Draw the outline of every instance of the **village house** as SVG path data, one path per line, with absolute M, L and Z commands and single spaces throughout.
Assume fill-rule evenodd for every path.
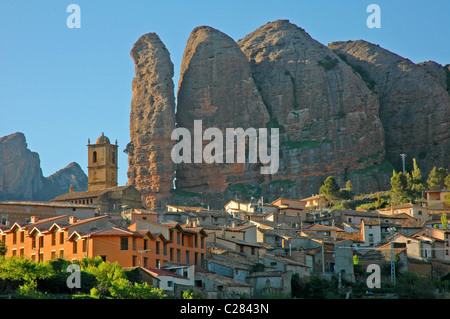
M 284 295 L 291 296 L 291 285 L 292 271 L 263 271 L 261 272 L 257 272 L 251 273 L 248 277 L 248 283 L 254 288 L 254 293 L 257 297 L 265 295 Z
M 181 298 L 184 291 L 193 290 L 194 283 L 195 277 L 195 266 L 190 266 L 189 272 L 185 276 L 181 275 L 176 272 L 170 271 L 166 269 L 152 268 L 143 268 L 144 271 L 153 277 L 157 280 L 157 286 L 153 285 L 154 288 L 162 289 L 164 294 L 172 295 Z
M 258 256 L 262 255 L 265 251 L 266 249 L 263 245 L 259 244 L 250 243 L 234 239 L 225 238 L 221 237 L 216 237 L 216 239 L 215 244 L 219 246 L 224 248 L 229 249 L 251 256 Z
M 307 210 L 319 210 L 326 206 L 327 205 L 327 201 L 324 195 L 322 194 L 319 194 L 306 198 L 299 200 L 304 203 L 304 208 Z
M 125 209 L 142 209 L 143 207 L 141 199 L 141 193 L 133 186 L 117 186 L 106 189 L 99 189 L 82 192 L 71 192 L 59 196 L 49 201 L 52 203 L 67 203 L 87 205 L 92 205 L 97 207 L 100 214 L 106 214 L 120 216 Z
M 225 227 L 227 226 L 204 226 L 203 229 L 208 236 L 207 236 L 206 240 L 207 244 L 215 243 L 217 237 L 232 239 L 241 240 L 241 241 L 245 241 L 245 232 L 241 230 Z
M 250 273 L 251 269 L 250 265 L 243 264 L 241 263 L 231 262 L 228 260 L 220 259 L 216 259 L 212 258 L 207 260 L 208 270 L 212 271 L 220 275 L 234 279 L 243 282 L 247 282 L 247 277 Z
M 430 240 L 423 240 L 418 237 L 412 237 L 399 233 L 397 233 L 392 236 L 392 241 L 398 243 L 402 243 L 406 244 L 406 249 L 407 257 L 411 259 L 420 260 L 427 260 L 432 257 L 433 246 L 433 242 Z
M 262 263 L 267 266 L 273 268 L 277 271 L 290 271 L 293 273 L 297 273 L 302 278 L 309 280 L 311 273 L 311 267 L 299 262 L 286 257 L 274 255 L 267 253 L 262 256 Z
M 310 236 L 316 234 L 320 235 L 329 236 L 335 240 L 336 240 L 338 231 L 339 232 L 344 232 L 344 230 L 340 228 L 333 226 L 329 226 L 316 224 L 312 224 L 312 225 L 305 227 L 298 231 L 300 235 L 305 236 Z
M 196 227 L 184 227 L 176 222 L 168 223 L 157 223 L 146 220 L 133 220 L 128 229 L 135 231 L 148 231 L 152 233 L 158 233 L 163 235 L 161 236 L 167 240 L 161 242 L 155 249 L 158 256 L 156 263 L 162 267 L 163 266 L 168 263 L 173 263 L 193 265 L 204 265 L 206 250 L 205 239 L 207 235 L 202 228 Z
M 433 206 L 437 204 L 441 204 L 445 203 L 446 199 L 445 197 L 448 195 L 450 196 L 450 190 L 444 189 L 442 190 L 426 190 L 425 192 L 426 194 L 427 206 Z
M 334 245 L 334 251 L 335 251 L 334 255 L 335 263 L 334 272 L 343 279 L 353 282 L 355 281 L 354 269 L 353 256 L 353 247 L 352 249 L 353 241 L 346 239 L 345 240 L 337 241 Z
M 423 241 L 431 243 L 433 247 L 431 251 L 425 250 L 427 257 L 438 260 L 444 262 L 450 262 L 450 230 L 444 230 L 426 227 L 419 231 L 411 235 L 411 237 L 420 239 Z
M 84 219 L 94 217 L 98 208 L 97 206 L 93 205 L 70 203 L 58 203 L 40 202 L 18 201 L 8 201 L 4 202 L 0 202 L 0 225 L 10 226 L 17 222 L 22 224 L 30 222 L 32 216 L 35 216 L 41 219 L 49 218 L 66 215 L 71 216 L 75 216 L 80 219 Z
M 227 277 L 205 269 L 197 268 L 195 274 L 195 278 L 194 293 L 201 294 L 206 299 L 214 299 L 231 298 L 236 299 L 244 297 L 251 297 L 253 294 L 253 286 L 250 284 Z
M 380 209 L 376 210 L 381 214 L 386 215 L 393 215 L 395 216 L 404 213 L 412 217 L 417 221 L 426 221 L 430 219 L 428 215 L 428 208 L 424 207 L 410 203 L 406 203 L 404 204 L 396 205 L 385 208 Z

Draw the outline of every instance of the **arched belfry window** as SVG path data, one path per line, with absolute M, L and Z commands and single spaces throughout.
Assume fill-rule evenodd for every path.
M 95 150 L 93 153 L 93 163 L 96 163 L 97 161 L 97 153 Z
M 112 163 L 115 164 L 116 162 L 116 158 L 114 150 L 112 153 Z

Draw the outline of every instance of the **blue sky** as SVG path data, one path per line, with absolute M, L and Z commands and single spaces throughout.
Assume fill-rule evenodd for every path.
M 50 175 L 73 161 L 78 162 L 87 174 L 87 139 L 93 141 L 104 132 L 113 142 L 117 139 L 121 151 L 129 141 L 129 119 L 131 96 L 131 82 L 134 75 L 134 65 L 129 54 L 133 45 L 140 36 L 149 32 L 156 32 L 170 51 L 175 68 L 174 84 L 177 88 L 182 55 L 191 30 L 199 25 L 208 25 L 224 32 L 237 41 L 267 22 L 279 19 L 287 19 L 306 30 L 312 37 L 325 45 L 333 41 L 363 39 L 385 48 L 417 63 L 432 60 L 444 65 L 450 63 L 450 0 L 421 1 L 411 0 L 298 1 L 230 0 L 224 1 L 166 0 L 162 1 L 120 0 L 42 0 L 38 1 L 0 0 L 0 137 L 22 131 L 27 139 L 29 149 L 39 153 L 44 176 Z M 81 29 L 69 29 L 66 24 L 67 6 L 73 3 L 81 7 Z M 369 29 L 366 24 L 368 4 L 379 4 L 381 11 L 381 29 Z M 119 151 L 119 185 L 127 184 L 127 155 Z

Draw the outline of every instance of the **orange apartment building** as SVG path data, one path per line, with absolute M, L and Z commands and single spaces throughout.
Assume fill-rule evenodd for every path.
M 101 256 L 104 261 L 117 262 L 123 267 L 133 267 L 137 266 L 159 268 L 170 262 L 194 265 L 202 265 L 206 254 L 205 239 L 206 234 L 200 228 L 184 229 L 179 224 L 168 226 L 161 225 L 161 229 L 167 228 L 170 234 L 166 236 L 161 232 L 153 232 L 149 230 L 136 230 L 135 223 L 129 228 L 122 228 L 110 223 L 107 215 L 80 220 L 74 216 L 65 215 L 39 220 L 32 216 L 31 222 L 26 224 L 15 223 L 11 226 L 0 226 L 0 240 L 6 244 L 7 248 L 6 257 L 17 256 L 23 258 L 28 258 L 38 261 L 45 261 L 57 258 L 64 258 L 69 261 L 80 260 L 85 257 L 92 257 Z

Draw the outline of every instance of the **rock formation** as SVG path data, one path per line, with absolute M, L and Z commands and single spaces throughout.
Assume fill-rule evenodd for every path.
M 248 61 L 234 40 L 223 33 L 210 27 L 198 27 L 192 31 L 187 43 L 182 62 L 177 101 L 177 126 L 187 128 L 192 133 L 194 120 L 202 120 L 203 130 L 210 128 L 219 128 L 224 136 L 227 128 L 265 128 L 269 120 L 269 115 L 254 82 Z M 247 182 L 254 182 L 261 177 L 258 165 L 249 163 L 214 163 L 208 164 L 203 162 L 199 164 L 194 163 L 177 165 L 177 189 L 184 189 L 195 192 L 222 194 L 230 183 Z M 210 141 L 203 141 L 204 146 Z
M 420 168 L 426 172 L 433 165 L 449 167 L 449 91 L 450 66 L 443 67 L 431 61 L 418 65 L 365 41 L 331 43 L 328 47 L 311 38 L 304 30 L 286 20 L 278 20 L 264 25 L 237 42 L 218 30 L 205 26 L 195 28 L 189 37 L 183 56 L 177 96 L 176 116 L 172 82 L 173 66 L 165 46 L 155 34 L 143 35 L 130 52 L 136 64 L 136 77 L 133 81 L 133 98 L 131 106 L 129 161 L 129 181 L 144 193 L 144 201 L 149 208 L 165 208 L 165 203 L 192 204 L 210 203 L 215 208 L 221 208 L 226 201 L 236 197 L 247 200 L 264 196 L 267 202 L 279 197 L 302 198 L 317 193 L 326 176 L 334 175 L 342 188 L 350 179 L 357 194 L 388 189 L 393 168 L 401 169 L 400 153 L 406 153 L 409 159 L 417 158 Z M 259 171 L 260 164 L 212 163 L 173 164 L 170 154 L 172 146 L 177 142 L 170 139 L 174 127 L 186 128 L 193 134 L 194 120 L 202 120 L 202 132 L 207 128 L 218 128 L 225 134 L 225 128 L 278 128 L 280 132 L 280 168 L 275 175 L 262 175 Z M 172 182 L 175 175 L 177 189 L 172 190 Z
M 26 139 L 23 133 L 16 133 L 0 138 L 0 199 L 4 200 L 8 199 L 13 200 L 31 200 L 38 191 L 44 187 L 44 180 L 40 166 L 39 154 L 30 151 L 27 147 Z
M 360 77 L 354 73 L 350 67 L 328 48 L 310 37 L 304 30 L 286 20 L 278 20 L 265 25 L 243 38 L 238 43 L 250 62 L 254 79 L 270 113 L 272 122 L 278 124 L 284 132 L 281 142 L 282 150 L 281 168 L 279 173 L 272 177 L 272 181 L 261 186 L 267 190 L 262 193 L 276 193 L 282 184 L 284 193 L 296 197 L 316 192 L 327 175 L 334 175 L 344 186 L 347 179 L 352 179 L 357 190 L 361 191 L 386 185 L 387 177 L 378 169 L 384 158 L 384 131 L 378 116 L 378 97 L 370 91 Z M 359 179 L 358 171 L 370 169 L 376 170 L 378 177 L 374 179 L 368 176 Z
M 59 195 L 68 192 L 71 185 L 73 186 L 75 191 L 82 191 L 87 190 L 87 176 L 77 163 L 71 163 L 65 168 L 46 178 L 42 175 L 39 156 L 36 152 L 32 152 L 28 149 L 25 137 L 23 133 L 15 133 L 10 135 L 0 138 L 0 200 L 25 200 L 46 201 L 54 198 Z
M 173 144 L 171 140 L 171 134 L 175 126 L 175 103 L 173 78 L 173 67 L 168 50 L 156 34 L 150 33 L 144 35 L 136 42 L 131 51 L 131 56 L 135 64 L 135 77 L 132 84 L 133 94 L 131 105 L 130 124 L 130 132 L 131 142 L 127 147 L 129 158 L 128 185 L 133 185 L 143 193 L 143 203 L 150 208 L 160 208 L 165 207 L 165 200 L 173 187 L 173 181 L 175 173 L 175 168 L 170 155 Z
M 450 97 L 444 85 L 444 75 L 435 64 L 416 65 L 412 62 L 376 45 L 361 40 L 357 41 L 335 42 L 328 46 L 340 55 L 364 77 L 373 84 L 374 91 L 378 94 L 380 107 L 379 115 L 385 129 L 385 139 L 387 158 L 398 168 L 402 167 L 400 154 L 405 153 L 409 159 L 416 158 L 419 166 L 427 173 L 431 170 L 433 166 L 444 167 L 450 167 Z

